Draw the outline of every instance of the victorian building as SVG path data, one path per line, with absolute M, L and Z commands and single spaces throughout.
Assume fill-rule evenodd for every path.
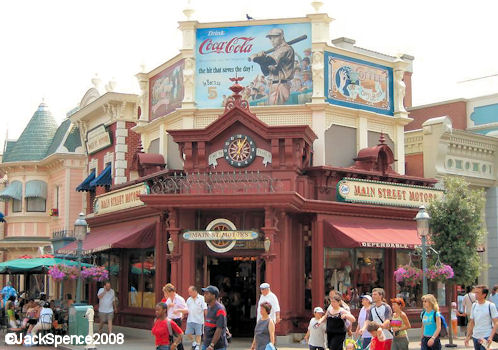
M 80 138 L 80 131 L 67 118 L 59 126 L 45 103 L 41 103 L 20 136 L 17 140 L 6 140 L 0 170 L 5 176 L 2 182 L 3 189 L 0 194 L 4 208 L 2 212 L 4 216 L 3 233 L 0 240 L 0 248 L 3 254 L 3 261 L 14 259 L 23 256 L 37 257 L 52 253 L 52 239 L 71 235 L 73 224 L 83 206 L 84 197 L 73 189 L 84 177 L 86 158 Z M 46 279 L 39 276 L 40 281 L 34 281 L 29 285 L 25 285 L 24 278 L 19 277 L 17 286 L 20 291 L 28 287 L 37 288 L 37 283 Z

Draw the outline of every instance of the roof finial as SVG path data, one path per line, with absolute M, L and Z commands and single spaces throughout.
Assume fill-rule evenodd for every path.
M 311 5 L 314 9 L 316 13 L 319 13 L 322 6 L 323 6 L 323 2 L 321 1 L 313 1 L 312 0 Z
M 191 18 L 191 17 L 195 11 L 191 6 L 191 0 L 187 0 L 187 4 L 185 9 L 183 11 L 184 15 L 185 15 L 187 20 L 190 20 Z

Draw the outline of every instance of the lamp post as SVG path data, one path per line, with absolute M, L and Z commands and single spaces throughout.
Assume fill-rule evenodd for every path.
M 429 233 L 429 224 L 431 217 L 427 212 L 425 206 L 419 206 L 419 210 L 415 218 L 417 225 L 417 235 L 421 238 L 422 246 L 422 264 L 423 286 L 423 295 L 427 295 L 428 291 L 427 276 L 426 272 L 427 268 L 427 254 L 426 239 Z
M 75 221 L 74 226 L 74 235 L 78 243 L 77 248 L 77 254 L 78 268 L 81 273 L 82 248 L 83 242 L 86 236 L 88 227 L 84 213 L 80 213 L 79 218 Z M 76 300 L 76 304 L 81 304 L 81 274 L 77 278 Z

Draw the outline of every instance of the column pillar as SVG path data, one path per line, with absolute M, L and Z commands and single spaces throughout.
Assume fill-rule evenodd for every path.
M 168 242 L 170 238 L 174 245 L 173 253 L 168 251 L 169 254 L 167 255 L 169 259 L 171 267 L 171 274 L 167 280 L 176 286 L 180 284 L 181 275 L 181 271 L 179 267 L 179 260 L 180 256 L 179 251 L 180 247 L 179 242 L 179 235 L 180 229 L 178 226 L 178 212 L 176 208 L 168 208 L 167 228 L 168 236 Z
M 324 304 L 325 291 L 324 268 L 324 249 L 323 245 L 324 241 L 324 228 L 325 224 L 323 218 L 319 216 L 312 222 L 312 297 L 312 306 L 320 306 Z
M 158 220 L 155 225 L 156 233 L 155 245 L 156 263 L 155 285 L 154 292 L 156 296 L 156 302 L 159 302 L 162 298 L 163 295 L 162 288 L 167 282 L 167 253 L 168 255 L 167 246 L 167 234 L 164 223 L 165 217 L 164 213 L 161 213 Z

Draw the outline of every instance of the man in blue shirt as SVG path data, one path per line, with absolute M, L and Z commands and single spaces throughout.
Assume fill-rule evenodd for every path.
M 492 294 L 490 296 L 490 301 L 494 303 L 496 307 L 497 305 L 498 307 L 498 285 L 496 285 L 493 287 Z
M 3 305 L 4 306 L 9 298 L 9 297 L 13 296 L 17 297 L 17 293 L 16 290 L 12 287 L 12 283 L 10 281 L 6 283 L 8 284 L 1 290 Z

